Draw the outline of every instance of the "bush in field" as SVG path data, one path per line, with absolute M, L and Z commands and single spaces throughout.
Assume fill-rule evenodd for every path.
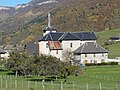
M 6 64 L 4 65 L 11 70 L 16 73 L 17 76 L 17 74 L 21 75 L 25 75 L 29 74 L 30 70 L 30 65 L 28 65 L 32 62 L 28 60 L 30 59 L 29 58 L 27 54 L 23 53 L 16 52 L 12 52 L 11 51 L 10 56 Z
M 74 74 L 79 71 L 80 68 L 76 66 L 71 65 L 67 62 L 63 62 L 56 58 L 51 56 L 42 55 L 40 56 L 36 55 L 28 56 L 27 54 L 23 53 L 14 52 L 10 54 L 10 59 L 9 57 L 7 64 L 6 62 L 6 67 L 13 71 L 13 72 L 17 74 L 16 75 L 20 74 L 18 75 L 35 75 L 50 76 L 62 76 L 67 77 L 69 75 Z

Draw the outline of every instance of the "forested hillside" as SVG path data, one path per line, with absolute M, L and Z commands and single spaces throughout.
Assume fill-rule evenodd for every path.
M 1 33 L 0 33 L 2 37 L 1 40 L 2 42 L 0 43 L 11 43 L 15 44 L 16 43 L 20 43 L 24 44 L 32 40 L 38 40 L 39 36 L 40 38 L 42 34 L 42 31 L 47 24 L 47 13 L 50 12 L 51 12 L 52 25 L 59 31 L 66 31 L 64 32 L 72 31 L 70 32 L 74 31 L 78 32 L 79 31 L 95 31 L 97 32 L 105 30 L 112 30 L 115 28 L 120 28 L 120 1 L 118 0 L 67 0 L 69 1 L 63 0 L 52 0 L 55 2 L 49 2 L 46 0 L 47 4 L 41 0 L 33 0 L 28 4 L 34 6 L 26 6 L 25 8 L 21 8 L 17 9 L 15 13 L 6 19 L 5 18 L 3 22 L 0 22 L 0 27 Z M 44 5 L 41 4 L 45 3 L 44 4 Z

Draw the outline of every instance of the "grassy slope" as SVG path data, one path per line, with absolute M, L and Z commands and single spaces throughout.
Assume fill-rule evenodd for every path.
M 120 42 L 118 43 L 117 43 L 110 45 L 104 45 L 104 43 L 108 41 L 110 37 L 117 36 L 119 33 L 120 35 L 120 28 L 118 29 L 111 30 L 107 30 L 100 32 L 96 33 L 96 34 L 98 38 L 98 43 L 103 46 L 103 47 L 108 48 L 109 52 L 109 58 L 111 58 L 120 57 Z
M 96 66 L 92 67 L 86 67 L 86 70 L 78 76 L 73 76 L 75 75 L 67 77 L 67 84 L 63 84 L 63 90 L 73 90 L 73 81 L 74 83 L 75 90 L 86 90 L 86 84 L 87 82 L 89 86 L 89 90 L 99 90 L 99 84 L 101 81 L 102 85 L 102 90 L 116 90 L 115 87 L 116 78 L 119 82 L 120 80 L 120 66 L 103 66 L 99 67 Z M 13 77 L 6 75 L 8 76 L 2 76 L 2 78 L 0 73 L 0 79 L 4 80 L 3 81 L 2 85 L 2 89 L 0 85 L 0 90 L 12 90 L 16 90 L 14 89 L 15 85 L 15 80 L 17 80 L 17 90 L 24 90 L 22 89 L 23 87 L 24 89 L 25 90 L 28 90 L 28 83 L 29 80 L 42 80 L 42 77 L 34 77 L 32 76 L 28 78 L 22 78 L 20 77 L 16 78 L 12 76 Z M 61 80 L 63 83 L 64 79 L 59 79 L 54 81 L 54 90 L 61 90 Z M 45 90 L 52 90 L 51 87 L 52 89 L 51 85 L 51 81 L 45 81 Z M 40 82 L 36 82 L 36 90 L 43 90 L 42 89 L 42 85 L 41 81 Z M 29 83 L 31 89 L 29 89 L 30 90 L 35 90 L 34 87 L 35 89 L 35 82 L 31 81 Z M 6 79 L 7 81 L 7 89 L 6 88 Z M 8 72 L 7 70 L 6 73 Z M 23 84 L 22 82 L 23 79 Z M 119 87 L 120 89 L 120 86 Z
M 115 84 L 117 78 L 118 82 L 120 80 L 119 76 L 120 72 L 120 66 L 108 66 L 106 67 L 102 66 L 104 67 L 100 67 L 94 66 L 96 67 L 87 67 L 87 68 L 84 72 L 84 73 L 77 77 L 72 77 L 74 76 L 69 77 L 69 80 L 67 81 L 71 81 L 75 80 L 75 82 L 80 88 L 81 86 L 81 88 L 77 90 L 80 90 L 81 89 L 84 88 L 84 89 L 82 90 L 86 90 L 85 89 L 84 87 L 85 87 L 85 84 L 88 83 L 89 85 L 89 89 L 92 90 L 100 90 L 98 89 L 100 81 L 102 84 L 103 90 L 115 90 L 115 86 L 114 82 Z M 81 85 L 84 86 L 83 88 Z

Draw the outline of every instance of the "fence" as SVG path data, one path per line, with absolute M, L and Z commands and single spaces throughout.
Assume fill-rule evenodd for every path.
M 60 81 L 44 81 L 46 80 L 38 81 L 30 81 L 30 80 L 23 77 L 19 77 L 17 78 L 13 76 L 6 76 L 8 75 L 4 76 L 6 75 L 2 76 L 1 74 L 0 79 L 0 90 L 119 90 L 119 84 L 118 86 L 119 82 L 117 80 L 115 83 L 115 81 L 107 83 L 103 82 L 99 82 L 99 83 L 94 82 L 90 83 L 91 82 L 81 83 L 77 83 L 72 81 L 70 82 L 64 83 L 66 82 Z M 85 76 L 88 78 L 93 78 L 93 79 L 95 78 L 99 80 L 99 79 L 103 79 L 103 78 L 111 80 L 115 79 L 113 78 L 108 77 L 110 78 L 106 77 L 108 76 L 103 77 L 95 76 Z

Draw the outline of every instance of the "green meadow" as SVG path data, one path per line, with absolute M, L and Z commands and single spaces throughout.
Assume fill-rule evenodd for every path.
M 77 76 L 74 75 L 70 76 L 69 76 L 65 79 L 60 77 L 57 78 L 57 79 L 54 77 L 48 77 L 34 76 L 30 76 L 24 77 L 20 76 L 16 77 L 12 75 L 8 75 L 9 73 L 10 72 L 6 69 L 2 70 L 4 69 L 2 67 L 0 74 L 0 90 L 100 90 L 101 87 L 101 90 L 117 90 L 117 88 L 120 88 L 120 66 L 116 66 L 112 65 L 114 66 L 89 66 L 82 70 L 81 73 Z M 43 81 L 44 78 L 44 83 Z M 65 81 L 66 80 L 66 83 Z
M 120 42 L 116 42 L 116 44 L 114 41 L 114 43 L 110 45 L 106 45 L 103 43 L 108 42 L 109 38 L 112 37 L 118 36 L 118 33 L 120 36 L 120 27 L 119 29 L 107 30 L 101 32 L 97 32 L 96 34 L 98 39 L 97 42 L 109 51 L 109 58 L 111 58 L 120 57 Z

